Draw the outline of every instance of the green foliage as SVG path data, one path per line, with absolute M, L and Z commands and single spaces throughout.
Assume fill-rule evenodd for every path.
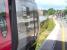
M 55 12 L 56 11 L 52 8 L 51 8 L 49 9 L 48 10 L 48 15 L 53 15 Z
M 51 15 L 55 14 L 56 10 L 52 8 L 47 9 L 49 10 L 43 10 L 43 15 Z
M 41 33 L 46 30 L 51 31 L 52 29 L 55 25 L 53 21 L 53 19 L 48 19 L 44 21 L 40 24 L 40 33 Z
M 1 12 L 3 13 L 0 13 L 0 16 L 5 16 L 5 12 Z
M 50 31 L 54 28 L 55 25 L 52 19 L 50 20 L 49 18 L 48 22 L 48 26 L 47 30 Z
M 36 49 L 34 50 L 39 50 L 40 47 L 43 42 L 49 34 L 48 34 L 51 30 L 52 32 L 53 27 L 54 29 L 55 24 L 53 20 L 54 19 L 48 19 L 44 21 L 40 24 L 40 33 L 37 38 L 36 43 Z
M 40 24 L 40 33 L 41 33 L 45 30 L 47 29 L 48 25 L 48 19 L 44 21 Z
M 65 8 L 63 12 L 64 12 L 65 15 L 67 15 L 67 8 Z

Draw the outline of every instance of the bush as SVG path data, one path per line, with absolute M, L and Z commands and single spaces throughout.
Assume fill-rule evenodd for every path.
M 41 33 L 47 30 L 48 31 L 50 31 L 54 28 L 55 24 L 53 20 L 54 19 L 48 19 L 46 20 L 41 23 L 40 24 L 40 33 Z
M 54 29 L 55 24 L 53 20 L 54 19 L 49 19 L 47 23 L 48 23 L 48 26 L 47 31 L 52 31 L 53 27 Z
M 48 34 L 51 30 L 52 32 L 53 27 L 54 29 L 55 24 L 53 20 L 54 19 L 48 19 L 44 21 L 40 24 L 40 33 L 37 38 L 36 43 L 36 49 L 34 50 L 39 50 L 40 47 L 43 42 L 49 34 Z

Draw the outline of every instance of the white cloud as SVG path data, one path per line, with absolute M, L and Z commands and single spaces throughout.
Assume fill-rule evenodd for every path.
M 38 4 L 42 4 L 53 5 L 66 5 L 65 0 L 36 0 L 37 5 Z
M 37 3 L 38 7 L 40 7 L 40 8 L 42 7 L 42 8 L 44 8 L 43 6 L 47 5 L 47 6 L 56 6 L 57 7 L 57 6 L 64 7 L 64 6 L 67 6 L 67 0 L 35 0 L 36 3 Z M 45 7 L 45 8 L 47 8 Z

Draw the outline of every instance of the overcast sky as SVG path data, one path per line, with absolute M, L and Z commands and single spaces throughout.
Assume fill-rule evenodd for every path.
M 35 0 L 35 1 L 37 4 L 39 9 L 47 9 L 51 8 L 58 9 L 64 9 L 67 5 L 67 0 Z

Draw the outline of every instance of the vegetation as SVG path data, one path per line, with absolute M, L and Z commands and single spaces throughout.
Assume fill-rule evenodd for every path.
M 43 15 L 51 15 L 55 14 L 56 10 L 52 9 L 54 8 L 50 8 L 47 10 L 43 10 Z
M 47 10 L 43 10 L 43 15 L 48 15 L 59 14 L 64 13 L 62 14 L 67 15 L 67 7 L 64 8 L 66 9 L 60 10 L 56 10 L 52 8 L 50 8 Z
M 40 33 L 41 33 L 47 30 L 47 31 L 51 31 L 55 25 L 53 21 L 53 19 L 48 19 L 44 21 L 40 24 Z
M 64 12 L 64 15 L 67 15 L 67 7 L 66 7 L 63 12 Z
M 1 12 L 3 13 L 0 13 L 0 16 L 5 16 L 5 12 Z
M 37 39 L 36 42 L 36 49 L 34 50 L 39 50 L 39 48 L 45 39 L 49 34 L 48 34 L 51 30 L 52 32 L 53 27 L 54 29 L 55 23 L 54 24 L 53 19 L 48 19 L 44 21 L 40 24 L 40 34 L 39 34 Z
M 55 10 L 53 8 L 49 8 L 51 9 L 48 9 L 48 15 L 51 15 L 55 14 Z

